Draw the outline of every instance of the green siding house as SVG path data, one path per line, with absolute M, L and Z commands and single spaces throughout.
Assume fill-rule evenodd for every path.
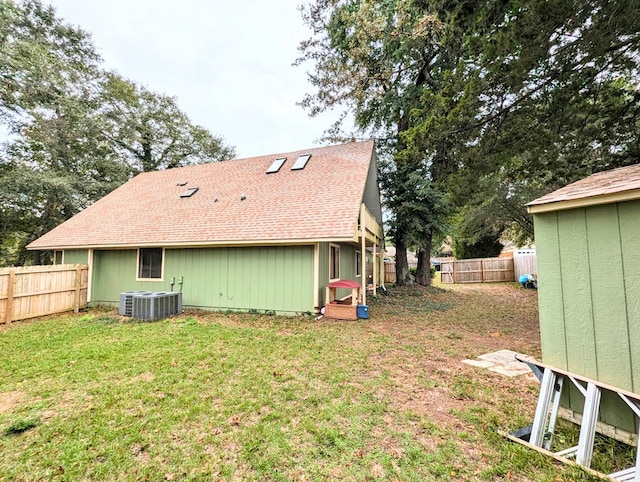
M 156 291 L 182 291 L 184 306 L 205 309 L 272 312 L 288 314 L 317 312 L 324 303 L 325 287 L 330 281 L 347 278 L 361 283 L 363 291 L 382 283 L 381 273 L 383 245 L 382 218 L 374 141 L 368 141 L 171 169 L 140 174 L 97 202 L 29 245 L 29 249 L 54 251 L 56 262 L 89 264 L 89 302 L 94 305 L 117 305 L 121 292 L 141 290 Z
M 596 174 L 537 199 L 528 205 L 529 212 L 533 213 L 537 255 L 542 361 L 547 364 L 633 393 L 640 393 L 640 344 L 635 344 L 640 338 L 640 164 Z M 637 432 L 637 423 L 628 407 L 613 393 L 603 392 L 600 417 L 604 423 L 632 433 Z M 581 414 L 584 398 L 572 388 L 565 391 L 563 404 L 572 412 Z

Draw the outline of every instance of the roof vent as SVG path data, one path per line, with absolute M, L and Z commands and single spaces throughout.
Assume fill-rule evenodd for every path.
M 298 158 L 294 164 L 291 168 L 291 170 L 300 170 L 304 169 L 311 156 L 311 154 L 306 154 L 298 157 Z
M 180 194 L 181 199 L 182 198 L 185 198 L 193 196 L 199 189 L 198 187 L 192 187 L 194 188 L 189 188 Z
M 278 172 L 286 160 L 288 158 L 284 157 L 283 158 L 279 158 L 275 159 L 273 163 L 271 165 L 266 172 L 267 174 L 274 173 Z
M 187 181 L 178 181 L 176 185 L 179 186 L 185 186 L 187 183 Z

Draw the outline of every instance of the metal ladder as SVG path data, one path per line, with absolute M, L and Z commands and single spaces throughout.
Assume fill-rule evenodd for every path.
M 528 357 L 516 356 L 516 359 L 528 365 L 541 382 L 540 390 L 533 422 L 529 437 L 529 441 L 524 444 L 549 453 L 558 459 L 575 463 L 590 469 L 602 390 L 607 390 L 617 394 L 629 407 L 640 420 L 640 396 L 627 391 L 561 370 L 542 363 Z M 547 452 L 551 449 L 560 403 L 562 388 L 566 379 L 570 380 L 584 397 L 584 405 L 578 445 L 556 452 Z M 618 481 L 640 481 L 640 442 L 636 451 L 636 463 L 633 467 L 610 474 L 601 474 Z M 636 434 L 640 434 L 640 425 L 636 429 Z

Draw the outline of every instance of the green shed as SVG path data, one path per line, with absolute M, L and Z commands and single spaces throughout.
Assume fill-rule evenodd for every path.
M 544 196 L 528 204 L 528 211 L 533 214 L 536 243 L 541 343 L 543 363 L 634 394 L 640 393 L 640 345 L 634 343 L 640 340 L 640 164 L 595 174 Z M 603 390 L 599 413 L 600 430 L 625 441 L 638 430 L 638 421 L 632 410 L 612 390 Z M 580 421 L 585 398 L 570 384 L 565 384 L 561 404 L 566 418 Z
M 121 292 L 140 291 L 181 291 L 184 306 L 208 309 L 269 312 L 291 314 L 317 311 L 324 305 L 325 287 L 330 281 L 349 279 L 360 283 L 363 291 L 382 283 L 381 270 L 384 244 L 375 145 L 372 140 L 142 173 L 29 245 L 28 249 L 51 250 L 57 262 L 89 264 L 88 298 L 91 304 L 118 305 Z

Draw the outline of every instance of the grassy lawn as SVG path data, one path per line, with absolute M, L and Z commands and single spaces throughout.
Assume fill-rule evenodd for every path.
M 510 378 L 459 363 L 462 359 L 505 348 L 539 357 L 539 342 L 536 293 L 511 284 L 442 288 L 394 288 L 370 303 L 370 320 L 353 322 L 233 314 L 189 313 L 163 322 L 145 323 L 119 318 L 114 311 L 92 311 L 15 324 L 0 331 L 0 480 L 352 480 L 428 481 L 433 480 L 591 480 L 582 470 L 558 464 L 495 434 L 496 429 L 513 430 L 531 423 L 539 384 L 523 377 Z

